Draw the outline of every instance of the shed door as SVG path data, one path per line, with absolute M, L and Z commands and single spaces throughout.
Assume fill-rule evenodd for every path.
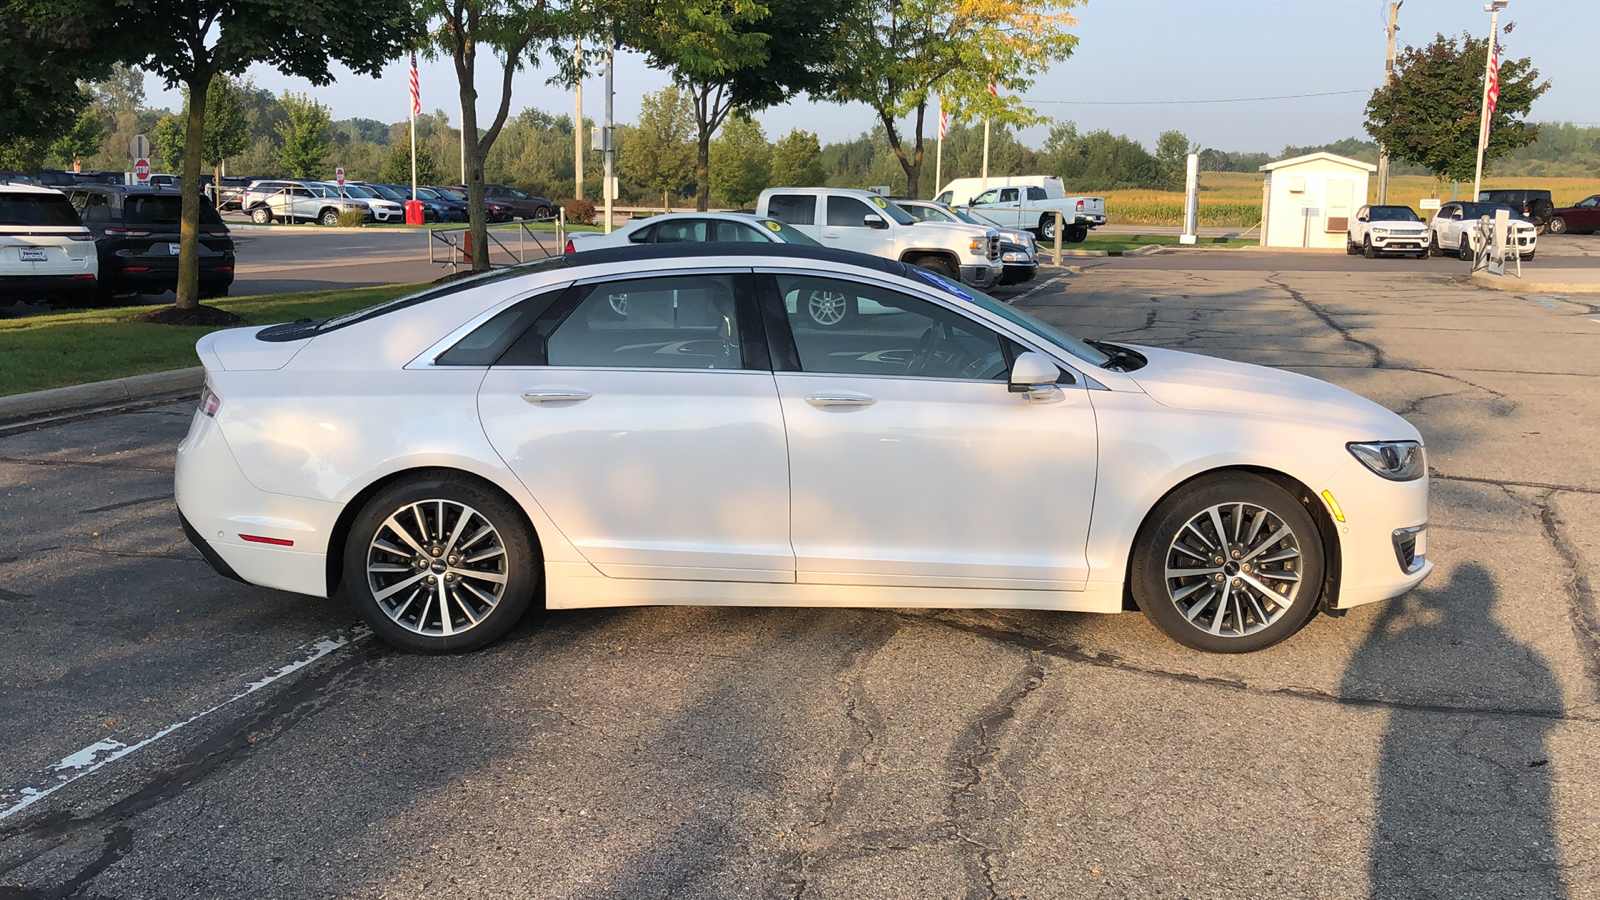
M 1353 182 L 1345 179 L 1330 179 L 1327 183 L 1327 209 L 1325 221 L 1325 231 L 1329 233 L 1347 232 L 1351 211 L 1353 192 Z

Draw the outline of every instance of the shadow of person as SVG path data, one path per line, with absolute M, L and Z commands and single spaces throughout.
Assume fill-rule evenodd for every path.
M 1564 896 L 1553 824 L 1546 732 L 1555 724 L 1563 705 L 1556 681 L 1540 655 L 1511 638 L 1492 617 L 1498 596 L 1491 574 L 1479 564 L 1458 565 L 1443 588 L 1417 591 L 1388 605 L 1345 672 L 1341 695 L 1404 704 L 1392 710 L 1382 741 L 1376 784 L 1376 811 L 1370 861 L 1371 897 L 1387 898 L 1558 898 Z M 1440 711 L 1437 706 L 1462 707 L 1483 712 Z

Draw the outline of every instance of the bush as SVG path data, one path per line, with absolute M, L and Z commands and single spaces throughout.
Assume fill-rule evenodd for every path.
M 559 202 L 560 206 L 564 207 L 567 224 L 577 224 L 588 225 L 593 223 L 596 212 L 595 205 L 588 201 L 568 198 Z
M 364 225 L 366 216 L 365 213 L 359 210 L 345 210 L 339 214 L 338 221 L 338 227 L 360 227 Z

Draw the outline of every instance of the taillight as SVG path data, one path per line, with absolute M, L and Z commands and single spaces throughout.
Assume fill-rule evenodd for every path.
M 1085 202 L 1081 199 L 1076 202 L 1076 211 L 1080 212 L 1084 211 L 1085 207 Z
M 121 227 L 106 227 L 105 232 L 109 235 L 117 235 L 135 237 L 140 237 L 149 236 L 153 233 L 149 230 L 136 229 Z
M 576 253 L 573 239 L 569 239 L 566 243 L 564 250 L 564 254 L 572 254 Z
M 208 382 L 203 388 L 198 407 L 199 411 L 206 416 L 214 418 L 222 403 L 222 398 L 213 391 Z

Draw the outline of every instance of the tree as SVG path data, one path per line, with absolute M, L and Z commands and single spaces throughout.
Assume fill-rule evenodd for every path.
M 280 100 L 287 121 L 278 128 L 282 143 L 278 152 L 279 159 L 295 178 L 309 179 L 320 177 L 325 165 L 325 159 L 332 150 L 331 117 L 327 108 L 304 94 L 296 94 L 285 91 Z
M 541 45 L 559 60 L 572 57 L 565 39 L 588 28 L 590 13 L 580 0 L 478 0 L 421 0 L 420 9 L 430 25 L 429 52 L 449 55 L 456 73 L 466 160 L 471 247 L 485 248 L 487 239 L 484 186 L 484 171 L 488 157 L 509 116 L 513 76 L 525 65 L 534 62 Z M 477 104 L 476 78 L 479 48 L 489 49 L 498 60 L 501 84 L 499 101 L 489 127 L 480 131 Z M 489 266 L 487 253 L 473 253 L 473 271 L 486 271 Z
M 616 25 L 621 42 L 646 54 L 652 66 L 669 71 L 692 97 L 696 124 L 696 208 L 703 210 L 708 207 L 710 187 L 710 146 L 713 135 L 735 109 L 750 113 L 785 101 L 800 92 L 821 90 L 832 62 L 831 44 L 848 11 L 858 0 L 617 0 Z
M 794 129 L 774 146 L 771 154 L 770 171 L 771 184 L 775 186 L 800 187 L 823 186 L 826 182 L 826 173 L 822 164 L 822 153 L 817 134 Z
M 1438 179 L 1467 180 L 1474 176 L 1481 119 L 1481 98 L 1488 40 L 1464 35 L 1459 43 L 1440 34 L 1426 47 L 1407 47 L 1397 56 L 1395 76 L 1389 85 L 1375 90 L 1366 108 L 1366 129 L 1374 139 L 1388 147 L 1393 158 L 1425 167 Z M 1484 156 L 1486 171 L 1494 160 L 1536 141 L 1540 129 L 1525 119 L 1533 102 L 1550 88 L 1550 81 L 1541 81 L 1529 58 L 1502 58 L 1499 73 L 1499 98 L 1491 120 L 1490 140 Z
M 908 195 L 920 196 L 920 179 L 924 158 L 924 131 L 930 105 L 939 97 L 950 113 L 973 121 L 981 118 L 1016 126 L 1034 123 L 1038 117 L 1017 98 L 1050 63 L 1069 57 L 1077 39 L 1066 30 L 1077 23 L 1067 12 L 1083 0 L 860 0 L 833 43 L 835 57 L 826 95 L 839 102 L 863 102 L 875 111 L 907 180 Z M 910 133 L 902 132 L 902 119 L 911 117 Z
M 100 116 L 96 111 L 86 108 L 80 113 L 70 129 L 54 141 L 50 147 L 51 154 L 63 160 L 75 171 L 81 171 L 81 160 L 99 151 L 104 130 L 104 124 Z
M 696 177 L 694 146 L 689 142 L 695 128 L 693 100 L 675 85 L 668 86 L 643 98 L 637 124 L 629 133 L 626 153 L 618 153 L 619 174 L 661 194 L 664 206 L 670 209 L 672 193 L 681 193 Z
M 710 188 L 720 203 L 739 208 L 749 206 L 769 183 L 771 149 L 760 123 L 748 116 L 734 114 L 710 147 Z
M 82 82 L 107 76 L 119 53 L 128 47 L 125 37 L 103 22 L 104 9 L 114 0 L 11 0 L 0 7 L 0 142 L 10 163 L 31 161 L 36 169 L 48 144 L 74 127 L 75 120 L 93 99 L 82 90 Z
M 380 182 L 396 184 L 410 184 L 412 177 L 412 158 L 410 142 L 394 143 L 384 161 L 379 176 Z M 442 172 L 438 163 L 426 145 L 419 143 L 416 156 L 416 176 L 418 185 L 436 184 L 441 180 Z
M 1190 141 L 1181 131 L 1170 130 L 1160 134 L 1157 141 L 1155 157 L 1160 165 L 1162 181 L 1168 190 L 1181 190 L 1186 179 L 1187 165 L 1187 156 L 1190 151 Z
M 224 161 L 241 153 L 249 146 L 251 136 L 249 122 L 243 104 L 243 91 L 240 85 L 227 75 L 219 74 L 212 79 L 205 117 L 205 132 L 202 150 L 202 161 L 213 170 L 213 177 L 220 180 L 220 167 Z M 166 115 L 157 123 L 153 137 L 154 147 L 164 166 L 170 170 L 183 164 L 186 151 L 187 98 L 183 110 L 179 115 Z

